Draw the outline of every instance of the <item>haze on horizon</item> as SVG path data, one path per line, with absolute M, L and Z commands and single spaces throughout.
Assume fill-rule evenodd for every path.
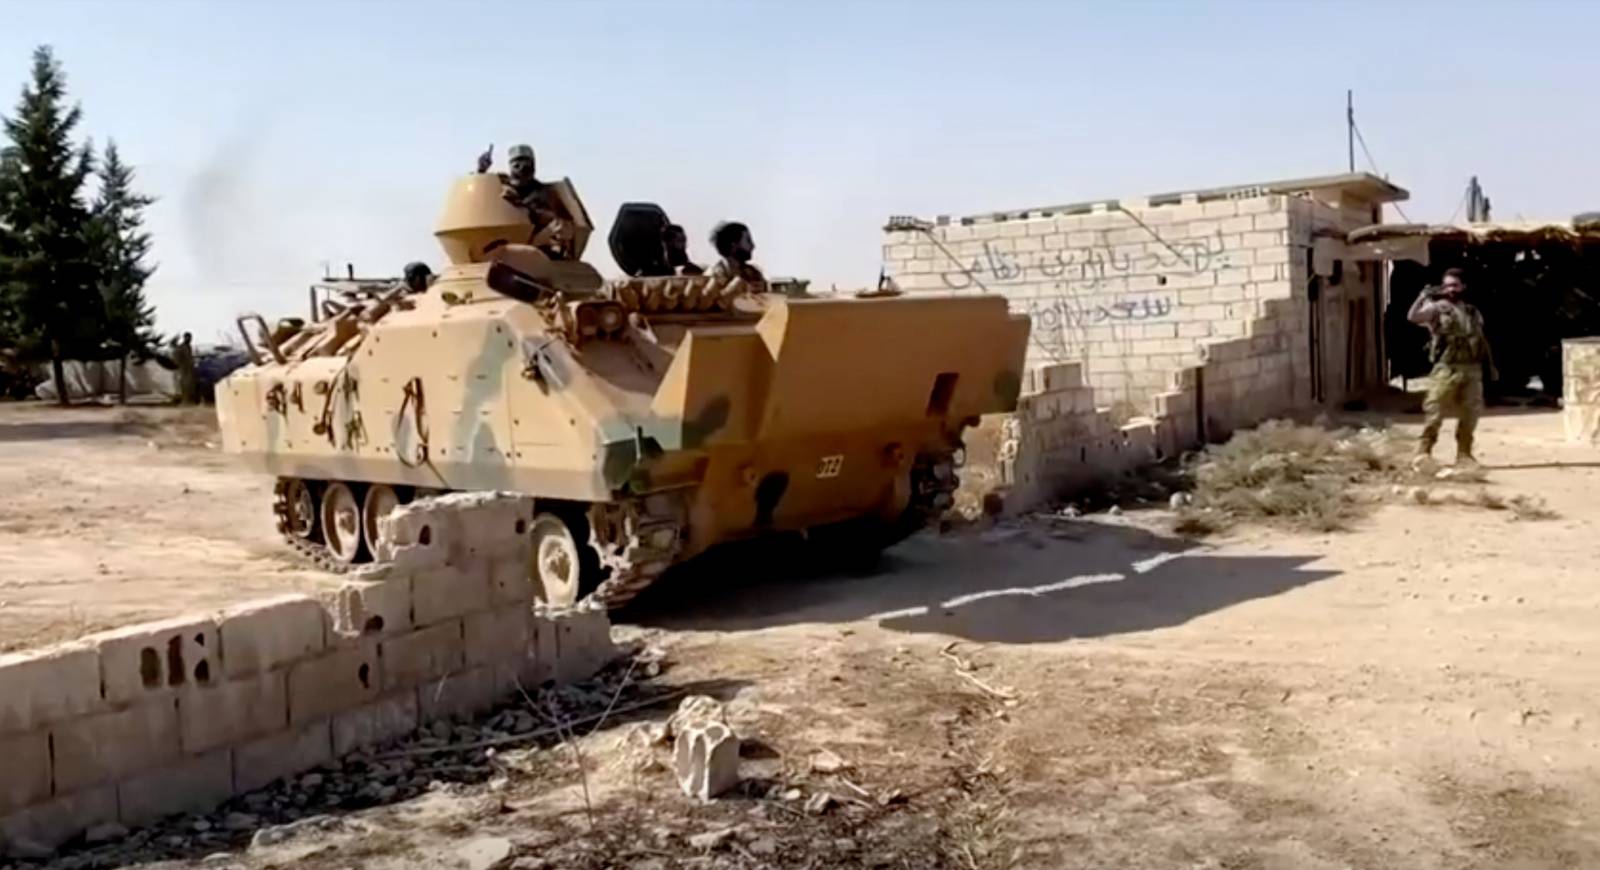
M 430 231 L 447 184 L 493 142 L 499 167 L 508 146 L 527 141 L 538 150 L 541 177 L 571 176 L 599 228 L 588 258 L 614 275 L 603 237 L 620 202 L 656 201 L 689 230 L 693 254 L 710 262 L 707 233 L 718 219 L 747 221 L 767 273 L 810 277 L 816 286 L 866 287 L 878 276 L 881 225 L 889 214 L 960 214 L 1345 171 L 1344 90 L 1351 88 L 1374 165 L 1358 150 L 1358 169 L 1375 169 L 1414 194 L 1403 213 L 1414 221 L 1456 218 L 1467 177 L 1478 174 L 1500 217 L 1564 219 L 1600 207 L 1594 144 L 1600 137 L 1590 86 L 1600 68 L 1591 46 L 1600 29 L 1600 6 L 1579 2 L 1508 3 L 1020 2 L 607 2 L 518 4 L 393 2 L 0 2 L 0 113 L 11 114 L 35 45 L 52 44 L 85 113 L 81 135 L 116 139 L 144 191 L 161 199 L 147 214 L 159 267 L 149 287 L 162 329 L 209 341 L 231 331 L 236 313 L 302 314 L 305 286 L 327 268 L 390 275 L 411 259 L 444 262 Z

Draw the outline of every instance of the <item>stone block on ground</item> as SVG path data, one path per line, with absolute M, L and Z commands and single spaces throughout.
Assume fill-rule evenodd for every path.
M 236 747 L 233 753 L 234 784 L 237 791 L 243 793 L 262 788 L 281 778 L 297 774 L 320 765 L 330 763 L 333 759 L 330 722 L 324 719 L 278 734 Z
M 299 660 L 324 650 L 326 612 L 316 599 L 305 595 L 284 595 L 255 602 L 224 611 L 218 618 L 218 631 L 222 646 L 224 673 L 230 679 L 246 677 L 257 673 L 286 667 Z
M 383 743 L 404 736 L 417 728 L 419 723 L 417 691 L 405 691 L 337 716 L 332 720 L 333 755 L 340 757 L 356 749 Z
M 703 801 L 712 799 L 739 784 L 739 740 L 727 724 L 720 722 L 702 722 L 687 726 L 677 734 L 674 744 L 674 769 L 680 786 L 687 795 Z
M 83 640 L 99 649 L 104 699 L 110 704 L 123 705 L 188 686 L 206 686 L 223 679 L 216 623 L 210 616 L 194 617 L 190 616 L 140 624 L 91 635 Z
M 380 643 L 380 657 L 382 661 L 382 687 L 384 692 L 419 686 L 459 669 L 463 666 L 464 653 L 461 621 L 453 619 L 386 639 Z
M 119 711 L 82 718 L 58 725 L 53 729 L 55 793 L 62 794 L 105 783 L 115 782 L 133 774 L 170 763 L 180 756 L 180 732 L 176 704 L 170 697 Z
M 52 850 L 92 827 L 118 822 L 118 797 L 115 787 L 105 787 L 65 795 L 0 818 L 0 852 L 14 857 L 47 858 L 38 850 Z
M 223 749 L 204 755 L 189 757 L 176 764 L 155 770 L 124 781 L 118 785 L 119 818 L 124 825 L 135 826 L 147 824 L 172 815 L 208 811 L 228 799 L 233 791 L 231 750 Z
M 184 753 L 195 754 L 281 731 L 287 727 L 289 712 L 287 678 L 284 671 L 259 674 L 246 679 L 226 681 L 219 685 L 191 690 L 178 696 L 181 742 Z
M 90 713 L 102 707 L 99 655 L 95 647 L 81 643 L 72 643 L 18 653 L 0 654 L 0 733 L 24 732 L 58 721 Z
M 354 646 L 333 650 L 318 657 L 297 663 L 288 672 L 289 711 L 291 724 L 299 724 L 357 707 L 369 702 L 378 696 L 381 685 L 380 663 L 376 641 L 368 639 Z
M 0 738 L 0 763 L 5 763 L 5 773 L 0 776 L 0 816 L 48 798 L 52 792 L 52 777 L 49 733 L 42 730 L 29 734 Z

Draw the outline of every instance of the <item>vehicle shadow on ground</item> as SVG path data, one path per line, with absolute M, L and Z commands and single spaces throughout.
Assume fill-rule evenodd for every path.
M 806 553 L 803 546 L 785 541 L 733 546 L 692 561 L 671 572 L 615 619 L 654 627 L 695 630 L 749 630 L 788 624 L 874 621 L 886 628 L 912 633 L 937 633 L 983 642 L 1036 643 L 1108 636 L 1175 626 L 1243 602 L 1268 597 L 1334 576 L 1336 572 L 1304 568 L 1315 556 L 1220 556 L 1212 549 L 1129 526 L 1076 522 L 1060 524 L 1053 532 L 1034 529 L 919 536 L 888 552 L 874 572 L 842 573 Z
M 104 420 L 15 423 L 0 423 L 0 443 L 97 438 L 127 434 L 127 424 L 113 419 Z

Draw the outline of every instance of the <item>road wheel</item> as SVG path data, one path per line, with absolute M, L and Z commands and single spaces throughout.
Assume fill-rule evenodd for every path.
M 362 506 L 362 515 L 363 535 L 369 549 L 375 556 L 379 551 L 382 541 L 379 521 L 403 503 L 398 492 L 393 487 L 383 484 L 374 484 L 368 487 Z
M 589 560 L 585 558 L 586 543 L 580 544 L 569 524 L 556 514 L 540 513 L 535 517 L 531 531 L 532 541 L 532 562 L 530 568 L 530 578 L 536 598 L 551 605 L 568 606 L 576 603 L 583 585 L 586 564 Z
M 321 510 L 321 523 L 328 552 L 331 557 L 346 564 L 352 564 L 358 561 L 362 552 L 363 528 L 361 504 L 350 485 L 343 482 L 334 482 L 329 484 L 323 494 Z
M 319 540 L 319 528 L 317 503 L 309 483 L 303 479 L 295 478 L 286 481 L 284 485 L 284 509 L 281 515 L 285 524 L 285 533 L 302 541 L 315 542 Z

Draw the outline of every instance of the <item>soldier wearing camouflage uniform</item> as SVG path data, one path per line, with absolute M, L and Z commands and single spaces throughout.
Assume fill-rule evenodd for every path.
M 1484 405 L 1483 381 L 1486 368 L 1491 379 L 1498 379 L 1484 330 L 1482 316 L 1476 308 L 1462 299 L 1465 288 L 1461 270 L 1453 268 L 1445 272 L 1440 287 L 1420 293 L 1407 314 L 1410 322 L 1427 327 L 1431 333 L 1430 358 L 1434 366 L 1430 376 L 1430 386 L 1424 403 L 1425 421 L 1418 452 L 1419 462 L 1430 457 L 1447 413 L 1456 413 L 1457 464 L 1471 465 L 1476 462 L 1473 452 L 1474 432 Z

